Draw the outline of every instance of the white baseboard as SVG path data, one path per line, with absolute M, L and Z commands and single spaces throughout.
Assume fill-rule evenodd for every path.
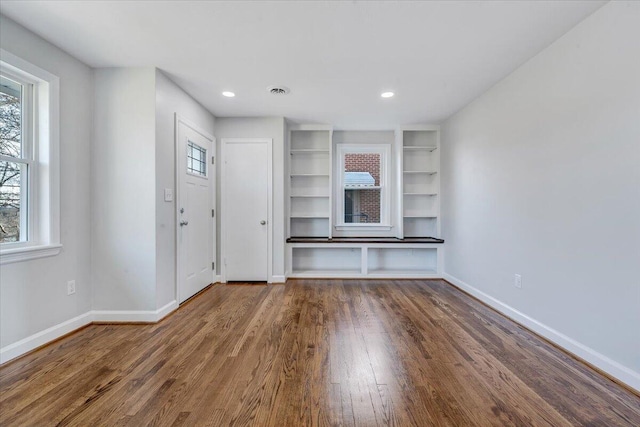
M 221 275 L 215 275 L 214 278 L 214 282 L 213 282 L 214 284 L 218 283 L 222 283 L 222 280 Z
M 634 389 L 640 392 L 640 373 L 636 372 L 629 368 L 601 354 L 587 346 L 547 326 L 487 294 L 462 281 L 444 272 L 443 278 L 460 289 L 472 295 L 491 307 L 508 317 L 547 339 L 603 371 Z
M 179 305 L 177 301 L 175 300 L 174 300 L 157 310 L 156 311 L 157 315 L 157 319 L 156 322 L 161 320 L 177 309 Z
M 156 323 L 178 308 L 177 301 L 174 300 L 157 310 L 153 311 L 112 311 L 96 310 L 88 312 L 32 335 L 12 344 L 6 346 L 0 349 L 0 364 L 5 363 L 50 342 L 93 322 L 143 322 Z
M 273 275 L 270 283 L 285 283 L 286 281 L 286 276 L 284 275 Z
M 159 321 L 173 311 L 178 307 L 177 301 L 174 300 L 157 310 L 153 311 L 147 311 L 109 310 L 96 310 L 92 311 L 94 322 L 145 322 L 154 323 Z
M 91 311 L 83 314 L 46 329 L 0 349 L 0 364 L 4 363 L 31 351 L 60 337 L 91 323 L 93 320 Z

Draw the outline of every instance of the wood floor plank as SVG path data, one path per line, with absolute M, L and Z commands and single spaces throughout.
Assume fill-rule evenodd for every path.
M 476 426 L 640 426 L 640 398 L 560 350 L 441 280 L 294 280 L 283 286 L 212 286 L 157 325 L 93 325 L 7 365 L 0 368 L 0 426 L 94 425 L 119 426 Z

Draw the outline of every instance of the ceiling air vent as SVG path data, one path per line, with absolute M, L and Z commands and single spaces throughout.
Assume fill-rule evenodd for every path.
M 289 94 L 290 90 L 288 87 L 282 86 L 269 86 L 267 89 L 268 92 L 274 95 L 276 95 L 280 96 Z

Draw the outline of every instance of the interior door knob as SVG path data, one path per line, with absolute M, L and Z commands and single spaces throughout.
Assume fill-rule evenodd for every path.
M 265 220 L 261 220 L 260 223 L 261 225 L 265 225 L 266 223 L 266 221 Z

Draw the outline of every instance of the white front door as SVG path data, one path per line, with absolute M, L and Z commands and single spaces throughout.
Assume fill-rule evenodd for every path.
M 223 140 L 223 159 L 222 172 L 223 188 L 222 215 L 224 241 L 223 266 L 226 281 L 269 281 L 269 249 L 271 174 L 272 140 L 232 139 L 234 140 Z
M 177 213 L 178 299 L 180 304 L 213 282 L 214 239 L 215 241 L 212 212 L 213 189 L 215 188 L 215 171 L 212 164 L 213 138 L 202 133 L 178 119 L 177 124 L 177 161 L 178 189 Z

